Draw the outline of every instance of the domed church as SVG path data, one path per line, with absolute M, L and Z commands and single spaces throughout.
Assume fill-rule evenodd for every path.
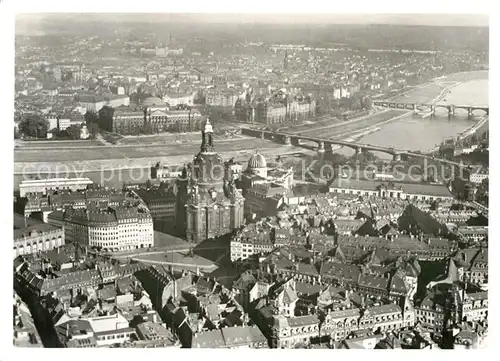
M 293 168 L 286 168 L 279 164 L 268 164 L 264 156 L 257 151 L 249 159 L 246 169 L 241 176 L 241 186 L 243 191 L 243 195 L 245 195 L 246 190 L 261 184 L 273 184 L 281 186 L 287 190 L 291 190 L 293 185 Z
M 184 232 L 186 239 L 195 243 L 227 234 L 238 228 L 243 224 L 244 198 L 236 187 L 232 179 L 226 179 L 225 165 L 223 159 L 216 153 L 213 141 L 213 129 L 208 119 L 202 131 L 202 142 L 200 152 L 194 156 L 192 163 L 185 166 L 181 175 L 177 181 L 176 223 Z
M 267 163 L 265 157 L 257 152 L 253 155 L 252 155 L 248 162 L 247 171 L 248 174 L 251 174 L 256 175 L 263 178 L 267 178 Z

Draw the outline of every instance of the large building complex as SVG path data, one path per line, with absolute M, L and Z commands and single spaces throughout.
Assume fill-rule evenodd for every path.
M 84 245 L 98 248 L 108 251 L 118 251 L 149 247 L 154 246 L 153 227 L 153 221 L 149 211 L 146 207 L 133 207 L 120 206 L 102 208 L 94 207 L 87 209 L 70 209 L 63 211 L 52 212 L 48 217 L 48 222 L 53 225 L 64 226 L 67 240 Z
M 195 131 L 200 129 L 202 118 L 203 118 L 200 112 L 182 105 L 173 106 L 169 106 L 161 99 L 155 97 L 151 97 L 144 100 L 140 108 L 118 108 L 113 115 L 113 117 L 102 121 L 101 127 L 106 130 L 125 135 L 130 134 L 148 133 L 165 131 L 176 132 Z
M 307 96 L 292 96 L 280 91 L 270 97 L 257 97 L 250 102 L 245 98 L 239 99 L 235 104 L 235 113 L 238 119 L 243 121 L 270 124 L 290 122 L 294 122 L 316 116 L 316 101 Z

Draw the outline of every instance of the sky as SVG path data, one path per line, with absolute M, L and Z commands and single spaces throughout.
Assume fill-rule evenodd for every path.
M 306 24 L 374 24 L 407 25 L 436 26 L 474 26 L 487 27 L 489 23 L 488 15 L 484 14 L 363 14 L 287 14 L 252 13 L 228 14 L 214 13 L 192 14 L 183 13 L 173 14 L 132 14 L 113 14 L 113 18 L 120 21 L 177 22 L 216 23 L 254 23 L 287 24 L 291 23 Z M 101 18 L 109 19 L 110 14 L 95 14 L 91 15 L 60 13 L 49 15 L 64 18 L 70 17 L 83 21 L 88 18 L 94 20 Z M 49 14 L 25 14 L 17 16 L 16 20 L 22 23 L 35 23 L 45 18 Z

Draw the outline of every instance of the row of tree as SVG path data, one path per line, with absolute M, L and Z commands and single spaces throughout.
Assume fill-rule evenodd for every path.
M 372 101 L 370 97 L 359 93 L 355 93 L 350 98 L 332 99 L 329 95 L 325 94 L 318 100 L 317 105 L 317 113 L 320 115 L 331 115 L 340 118 L 345 111 L 351 111 L 368 110 L 372 108 Z
M 22 119 L 18 126 L 19 131 L 18 134 L 20 136 L 22 135 L 26 137 L 35 138 L 46 138 L 48 130 L 49 124 L 42 116 L 35 114 Z
M 49 122 L 40 115 L 34 114 L 22 119 L 18 126 L 18 130 L 14 134 L 15 138 L 22 136 L 29 138 L 42 139 L 46 139 L 49 128 Z M 49 131 L 53 133 L 53 138 L 60 139 L 69 139 L 76 140 L 80 139 L 82 125 L 78 124 L 73 124 L 63 130 L 58 127 Z M 95 137 L 99 131 L 99 126 L 97 122 L 92 122 L 86 121 L 87 128 L 91 138 Z

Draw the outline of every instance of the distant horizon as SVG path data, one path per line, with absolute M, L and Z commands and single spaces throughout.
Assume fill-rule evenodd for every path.
M 292 24 L 305 25 L 386 25 L 438 27 L 443 26 L 452 27 L 478 27 L 489 28 L 489 14 L 483 14 L 373 14 L 314 14 L 278 13 L 280 14 L 260 13 L 35 13 L 21 13 L 16 15 L 16 25 L 28 23 L 33 24 L 43 22 L 48 19 L 65 21 L 70 20 L 75 20 L 79 22 L 95 21 L 105 17 L 109 22 L 109 15 L 113 15 L 114 22 L 143 22 L 159 23 L 163 22 L 176 23 L 225 24 L 241 24 L 292 25 Z

